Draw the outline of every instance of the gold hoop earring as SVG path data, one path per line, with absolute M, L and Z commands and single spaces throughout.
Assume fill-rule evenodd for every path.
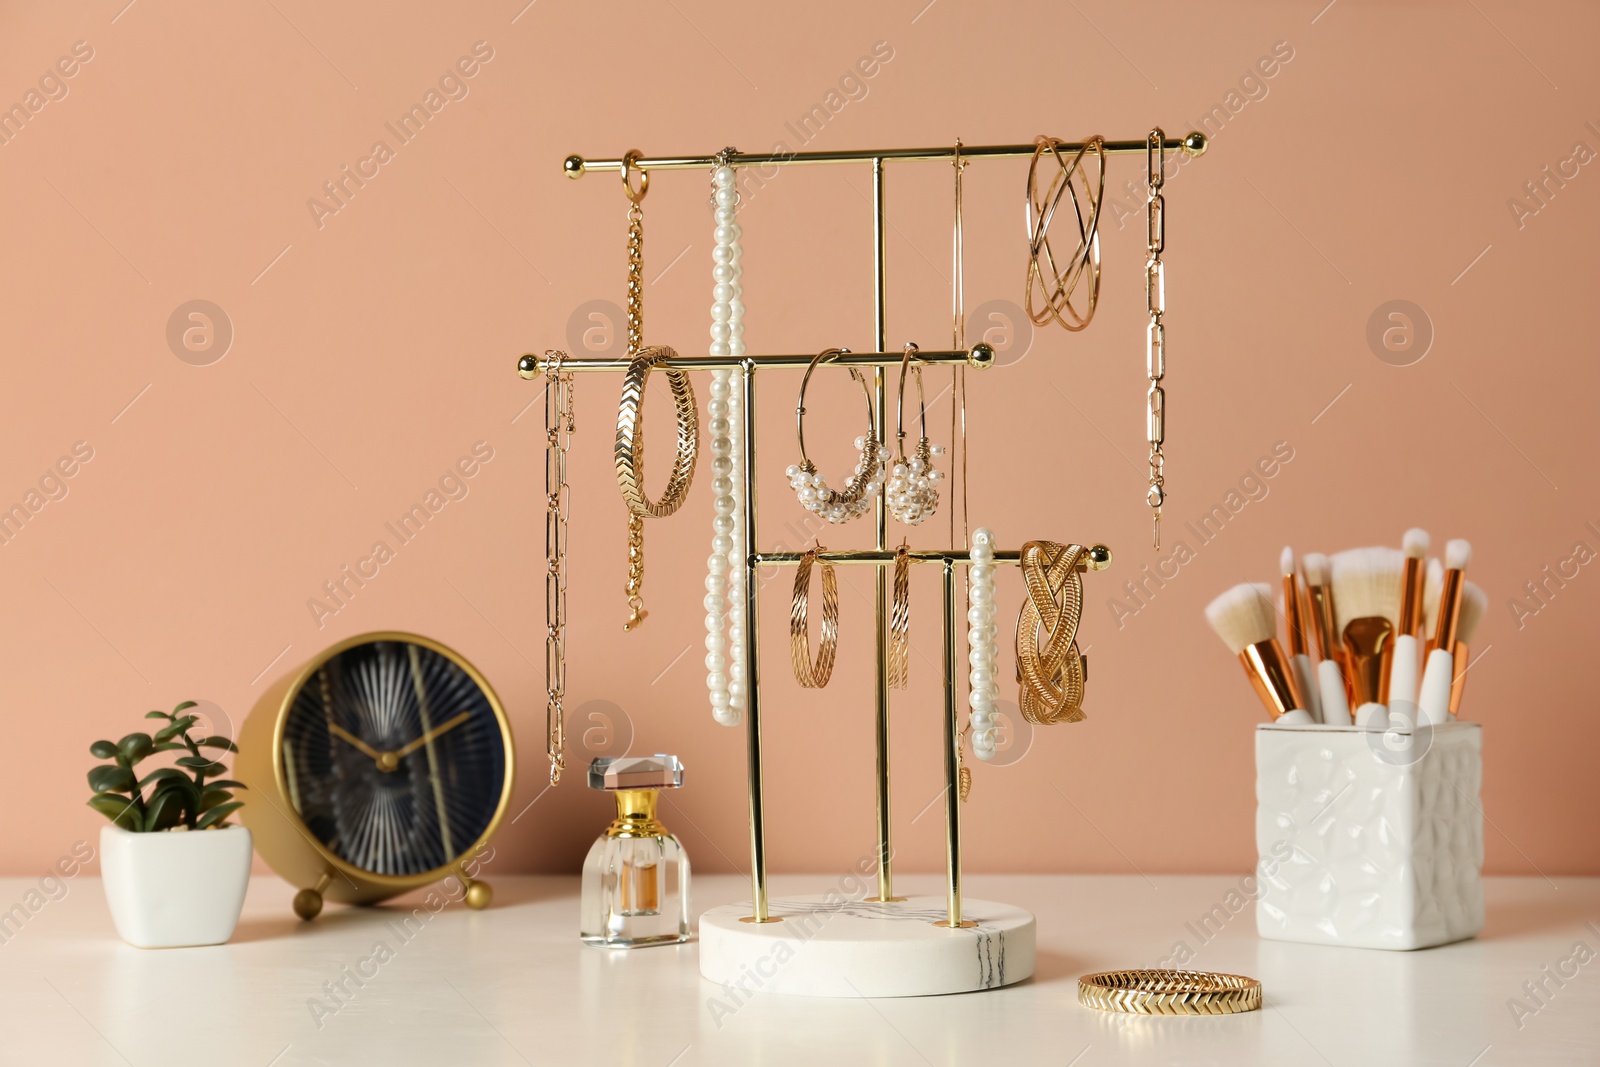
M 945 454 L 943 446 L 930 444 L 928 437 L 922 365 L 911 366 L 919 347 L 914 342 L 905 346 L 900 375 L 897 406 L 897 450 L 884 490 L 888 509 L 898 522 L 908 525 L 918 525 L 936 512 L 939 501 L 938 486 L 944 475 L 933 466 L 933 457 Z M 903 422 L 907 374 L 914 368 L 919 404 L 920 430 L 918 443 L 910 456 L 906 454 Z
M 1027 595 L 1019 614 L 1016 636 L 1017 671 L 1021 685 L 1019 708 L 1027 722 L 1043 725 L 1084 720 L 1082 706 L 1087 665 L 1075 641 L 1082 605 L 1081 570 L 1100 570 L 1110 564 L 1110 551 L 1103 546 L 1064 545 L 1036 540 L 1022 546 L 1020 561 Z
M 862 388 L 865 397 L 868 431 L 854 441 L 860 455 L 851 478 L 841 490 L 832 489 L 807 456 L 804 435 L 805 397 L 812 373 L 820 364 L 833 361 L 849 350 L 836 348 L 823 351 L 813 358 L 802 379 L 796 410 L 797 436 L 801 462 L 787 468 L 786 473 L 801 505 L 831 523 L 839 524 L 864 515 L 885 480 L 885 467 L 889 454 L 876 435 L 872 390 L 858 368 L 849 368 L 851 375 Z
M 1100 136 L 1089 137 L 1069 159 L 1060 155 L 1061 140 L 1044 136 L 1038 137 L 1028 174 L 1026 206 L 1030 253 L 1025 300 L 1026 311 L 1034 324 L 1043 327 L 1054 320 L 1070 331 L 1080 331 L 1090 323 L 1096 310 L 1100 280 L 1100 254 L 1098 224 L 1103 199 L 1106 168 L 1104 142 Z M 1064 268 L 1058 267 L 1049 240 L 1049 228 L 1063 196 L 1069 196 L 1077 225 L 1079 241 L 1074 253 L 1066 260 Z M 1038 165 L 1046 154 L 1057 164 L 1057 170 L 1042 196 L 1038 194 Z M 1098 164 L 1097 181 L 1093 184 L 1082 163 L 1088 153 L 1093 152 Z M 1081 283 L 1087 286 L 1083 310 L 1074 305 L 1074 297 Z M 1073 178 L 1082 183 L 1082 199 Z M 1036 292 L 1043 306 L 1035 307 Z
M 901 690 L 907 688 L 909 681 L 909 579 L 910 563 L 907 544 L 903 542 L 896 550 L 893 578 L 893 592 L 890 619 L 890 637 L 888 655 L 888 684 L 891 689 Z
M 833 565 L 825 560 L 820 563 L 822 591 L 822 620 L 818 651 L 813 665 L 810 649 L 808 615 L 811 570 L 818 561 L 820 546 L 806 552 L 797 565 L 791 609 L 791 658 L 796 679 L 802 687 L 820 689 L 828 684 L 836 657 L 838 640 L 838 602 L 837 581 Z
M 618 413 L 614 456 L 618 484 L 629 513 L 629 577 L 626 588 L 631 614 L 624 626 L 625 632 L 636 628 L 647 616 L 640 593 L 643 576 L 643 519 L 670 516 L 683 504 L 692 481 L 698 453 L 698 419 L 695 396 L 687 372 L 664 366 L 674 403 L 677 426 L 677 448 L 668 484 L 658 501 L 652 503 L 643 492 L 643 420 L 646 385 L 652 369 L 664 361 L 677 357 L 675 351 L 663 345 L 646 349 L 633 359 L 626 373 Z

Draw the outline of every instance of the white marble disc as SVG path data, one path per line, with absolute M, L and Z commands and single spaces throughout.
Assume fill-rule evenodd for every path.
M 738 1003 L 757 992 L 830 997 L 893 997 L 947 994 L 1002 987 L 1031 977 L 1035 962 L 1035 920 L 1033 914 L 1019 907 L 980 900 L 965 900 L 962 918 L 977 922 L 976 927 L 953 930 L 932 924 L 946 917 L 946 898 L 925 895 L 885 904 L 846 899 L 837 894 L 773 898 L 768 913 L 784 921 L 756 924 L 739 921 L 751 914 L 749 902 L 713 908 L 702 915 L 698 929 L 701 976 L 721 986 Z

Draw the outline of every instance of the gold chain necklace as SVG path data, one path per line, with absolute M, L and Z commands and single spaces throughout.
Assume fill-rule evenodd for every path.
M 1147 178 L 1148 184 L 1146 289 L 1149 320 L 1147 338 L 1147 373 L 1149 381 L 1147 419 L 1147 435 L 1149 446 L 1149 482 L 1146 501 L 1152 510 L 1154 547 L 1159 550 L 1161 509 L 1165 499 L 1164 480 L 1164 390 L 1162 384 L 1165 372 L 1164 335 L 1164 288 L 1162 254 L 1164 247 L 1164 156 L 1162 148 L 1165 133 L 1158 126 L 1150 132 L 1147 142 Z

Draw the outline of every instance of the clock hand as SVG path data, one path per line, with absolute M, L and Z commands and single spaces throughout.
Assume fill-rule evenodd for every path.
M 464 711 L 439 726 L 433 728 L 393 753 L 395 759 L 401 759 L 413 753 L 426 744 L 470 718 L 470 711 Z
M 356 736 L 337 724 L 330 722 L 328 726 L 329 731 L 347 742 L 365 755 L 377 762 L 381 762 L 385 754 L 373 748 Z

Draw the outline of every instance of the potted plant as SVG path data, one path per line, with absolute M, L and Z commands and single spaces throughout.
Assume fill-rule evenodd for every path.
M 87 803 L 112 821 L 101 832 L 101 868 L 107 900 L 118 934 L 128 943 L 145 948 L 219 944 L 228 941 L 237 923 L 247 886 L 253 849 L 249 829 L 226 820 L 242 804 L 231 793 L 245 785 L 222 777 L 226 766 L 201 750 L 238 751 L 232 740 L 215 735 L 197 739 L 189 736 L 199 717 L 185 713 L 195 702 L 180 703 L 172 712 L 150 711 L 145 718 L 166 720 L 156 734 L 132 733 L 115 742 L 99 740 L 89 747 L 92 755 L 107 762 L 91 769 L 86 778 L 94 794 Z M 174 766 L 162 766 L 141 776 L 136 768 L 148 757 L 167 752 L 182 752 Z

